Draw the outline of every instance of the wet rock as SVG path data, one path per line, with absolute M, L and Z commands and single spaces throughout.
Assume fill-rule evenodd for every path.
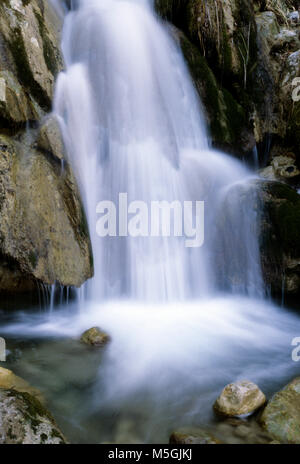
M 55 157 L 60 161 L 65 158 L 65 149 L 59 124 L 55 116 L 51 115 L 46 118 L 46 120 L 40 128 L 37 140 L 37 144 L 38 148 L 50 154 Z
M 110 340 L 110 339 L 109 335 L 104 332 L 98 327 L 94 327 L 85 331 L 82 335 L 80 339 L 81 342 L 84 343 L 88 345 L 99 346 L 103 346 L 107 344 Z
M 254 418 L 252 420 L 246 419 L 242 419 L 234 417 L 231 417 L 216 424 L 216 431 L 222 442 L 228 444 L 269 444 L 272 440 L 268 433 L 264 431 Z
M 51 285 L 57 282 L 65 286 L 79 286 L 93 274 L 92 256 L 88 230 L 76 183 L 70 167 L 66 165 L 63 172 L 60 163 L 34 148 L 30 132 L 21 137 L 11 138 L 0 134 L 0 292 L 38 292 L 37 282 Z
M 207 431 L 200 429 L 188 430 L 182 429 L 172 433 L 169 440 L 169 444 L 174 445 L 181 445 L 202 444 L 221 444 L 221 442 Z
M 214 408 L 217 413 L 227 416 L 238 416 L 252 413 L 261 407 L 266 402 L 266 398 L 257 385 L 249 381 L 245 380 L 227 385 L 223 390 L 219 397 L 214 404 Z
M 283 180 L 287 181 L 296 178 L 300 175 L 300 172 L 297 166 L 296 158 L 293 153 L 281 154 L 283 155 L 275 156 L 271 161 L 271 165 L 259 171 L 261 177 L 271 180 Z
M 15 390 L 19 392 L 28 393 L 43 403 L 43 397 L 40 391 L 32 386 L 22 378 L 17 376 L 10 370 L 0 367 L 0 389 Z
M 62 55 L 60 51 L 60 39 L 61 19 L 54 12 L 49 2 L 41 2 L 34 0 L 23 2 L 17 0 L 0 3 L 0 26 L 1 38 L 0 42 L 1 48 L 0 64 L 2 84 L 6 87 L 5 94 L 5 102 L 0 103 L 0 117 L 5 125 L 12 129 L 12 124 L 23 122 L 27 120 L 38 120 L 42 113 L 50 109 L 53 95 L 54 81 L 57 74 L 63 67 Z
M 281 443 L 300 444 L 300 376 L 291 382 L 282 390 L 273 396 L 264 410 L 260 418 L 260 422 L 263 427 L 276 441 L 280 441 Z
M 252 150 L 255 144 L 255 141 L 246 119 L 246 115 L 242 107 L 229 92 L 220 85 L 208 64 L 206 58 L 202 56 L 200 52 L 187 38 L 182 32 L 175 28 L 172 29 L 173 34 L 178 41 L 180 45 L 188 65 L 197 90 L 205 107 L 204 111 L 214 147 L 229 151 L 239 156 Z
M 265 282 L 273 295 L 282 295 L 283 290 L 287 297 L 294 295 L 299 294 L 300 290 L 300 197 L 296 190 L 285 184 L 280 182 L 265 181 L 259 182 L 254 183 L 253 188 L 257 189 L 260 204 L 259 206 L 262 210 L 260 222 L 260 242 L 262 269 Z
M 38 399 L 26 392 L 20 392 L 15 390 L 5 389 L 0 389 L 0 444 L 63 444 L 67 442 L 51 415 Z

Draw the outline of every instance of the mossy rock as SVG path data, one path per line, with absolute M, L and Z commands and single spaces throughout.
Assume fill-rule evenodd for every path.
M 19 392 L 15 390 L 5 389 L 0 389 L 0 415 L 1 419 L 0 426 L 0 444 L 65 444 L 66 440 L 62 433 L 58 427 L 49 411 L 42 405 L 38 399 L 26 392 Z
M 261 218 L 260 237 L 261 251 L 263 272 L 266 283 L 273 294 L 281 294 L 283 288 L 287 294 L 298 294 L 300 291 L 300 197 L 296 190 L 283 183 L 267 181 L 256 183 L 263 213 Z
M 196 87 L 204 105 L 207 117 L 209 129 L 213 144 L 215 147 L 227 150 L 240 156 L 251 149 L 252 137 L 246 114 L 243 108 L 237 102 L 230 92 L 219 85 L 213 72 L 207 63 L 206 58 L 202 56 L 196 46 L 191 43 L 183 33 L 177 30 L 176 34 L 179 38 L 181 47 Z
M 264 429 L 277 441 L 288 444 L 300 444 L 300 376 L 291 382 L 284 388 L 273 396 L 263 412 L 259 420 Z
M 85 344 L 91 346 L 101 347 L 107 344 L 110 340 L 110 336 L 99 328 L 100 327 L 92 327 L 84 332 L 81 337 L 80 341 Z

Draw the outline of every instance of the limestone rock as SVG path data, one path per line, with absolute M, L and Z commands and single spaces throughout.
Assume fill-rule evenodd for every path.
M 24 123 L 29 120 L 38 120 L 44 111 L 48 111 L 51 107 L 55 77 L 63 67 L 62 55 L 60 51 L 60 36 L 61 20 L 51 6 L 51 2 L 42 2 L 35 0 L 24 2 L 20 0 L 10 0 L 0 3 L 0 45 L 1 49 L 0 60 L 0 118 L 5 126 L 13 131 L 15 123 Z
M 40 129 L 37 140 L 37 144 L 38 148 L 52 155 L 61 161 L 65 158 L 65 149 L 58 121 L 53 115 L 49 115 L 46 119 Z
M 51 415 L 41 403 L 33 396 L 26 392 L 19 392 L 15 390 L 5 389 L 0 389 L 0 444 L 63 444 L 67 442 Z
M 283 443 L 300 444 L 300 376 L 291 382 L 282 390 L 274 395 L 264 410 L 260 418 L 260 422 L 264 428 L 275 440 Z
M 34 148 L 30 133 L 14 139 L 0 135 L 0 291 L 10 292 L 37 291 L 37 282 L 51 285 L 56 282 L 66 286 L 79 286 L 93 274 L 92 256 L 88 230 L 75 179 L 68 164 L 62 171 L 61 163 Z
M 276 156 L 271 160 L 271 165 L 261 170 L 260 170 L 259 174 L 264 178 L 271 180 L 285 180 L 287 181 L 291 179 L 296 178 L 300 175 L 300 172 L 297 166 L 295 156 L 286 155 L 282 155 Z
M 110 339 L 109 335 L 104 332 L 98 327 L 94 327 L 89 329 L 83 333 L 80 339 L 81 342 L 86 344 L 88 345 L 99 346 L 103 346 L 108 343 Z
M 193 429 L 189 430 L 181 429 L 183 430 L 174 431 L 171 435 L 169 440 L 169 444 L 174 445 L 184 445 L 205 444 L 221 444 L 221 442 L 211 434 L 205 430 L 199 429 Z
M 245 380 L 230 384 L 225 387 L 214 405 L 214 409 L 219 413 L 226 416 L 238 416 L 252 413 L 261 407 L 266 402 L 266 398 L 257 385 L 249 381 Z

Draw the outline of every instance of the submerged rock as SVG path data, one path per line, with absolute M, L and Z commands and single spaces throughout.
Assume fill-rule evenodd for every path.
M 291 382 L 282 390 L 274 395 L 264 410 L 260 418 L 260 422 L 263 427 L 275 440 L 283 443 L 300 444 L 300 376 Z
M 9 389 L 0 389 L 0 444 L 63 444 L 67 442 L 59 429 L 53 418 L 47 409 L 41 404 L 39 400 L 28 393 Z
M 261 427 L 254 418 L 250 419 L 243 419 L 235 417 L 231 417 L 221 421 L 216 425 L 216 431 L 222 442 L 228 444 L 268 444 L 272 441 L 272 437 L 265 431 Z
M 266 397 L 257 385 L 247 380 L 237 382 L 227 385 L 223 390 L 219 397 L 214 404 L 214 408 L 217 413 L 227 416 L 238 416 L 253 413 L 263 405 L 266 401 Z
M 15 390 L 19 392 L 28 393 L 43 403 L 43 397 L 40 391 L 32 386 L 22 378 L 17 376 L 10 370 L 0 367 L 0 389 Z
M 174 445 L 181 445 L 202 444 L 221 444 L 221 442 L 207 431 L 200 429 L 188 430 L 182 429 L 172 433 L 169 440 L 169 444 Z
M 110 340 L 110 339 L 109 335 L 104 332 L 98 327 L 94 327 L 85 331 L 82 335 L 80 339 L 81 342 L 84 343 L 88 345 L 99 346 L 103 346 L 107 344 Z

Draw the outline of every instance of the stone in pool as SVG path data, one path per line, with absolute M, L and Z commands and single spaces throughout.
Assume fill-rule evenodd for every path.
M 261 415 L 259 420 L 263 428 L 272 436 L 275 441 L 280 441 L 281 443 L 300 444 L 300 377 L 297 377 L 284 388 L 273 396 Z
M 221 442 L 216 438 L 208 432 L 202 429 L 189 430 L 183 429 L 182 430 L 174 431 L 171 435 L 169 440 L 169 444 L 178 445 L 182 445 L 187 444 L 185 445 L 196 444 L 221 444 Z
M 215 403 L 214 406 L 215 411 L 219 414 L 230 417 L 245 415 L 251 414 L 264 405 L 266 401 L 266 397 L 256 384 L 247 380 L 243 380 L 230 384 L 225 387 Z
M 103 331 L 98 327 L 94 327 L 85 331 L 82 335 L 80 339 L 81 342 L 91 346 L 103 346 L 107 344 L 110 340 L 110 338 L 108 334 Z
M 39 401 L 44 402 L 44 399 L 40 391 L 32 386 L 22 378 L 17 376 L 10 370 L 0 367 L 0 388 L 5 389 L 9 389 L 28 393 L 38 399 Z

